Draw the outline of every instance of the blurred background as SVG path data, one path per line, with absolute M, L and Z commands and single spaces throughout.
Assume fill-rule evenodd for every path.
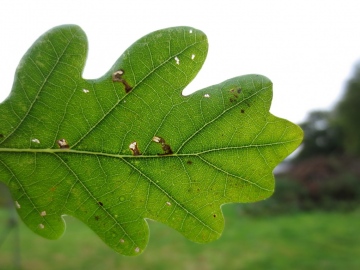
M 256 73 L 268 76 L 274 82 L 274 97 L 271 113 L 301 125 L 305 133 L 304 142 L 296 152 L 275 169 L 276 190 L 273 196 L 265 201 L 245 205 L 235 204 L 223 206 L 226 224 L 222 239 L 206 245 L 192 243 L 173 230 L 159 223 L 149 221 L 151 233 L 149 245 L 142 255 L 135 257 L 125 257 L 115 253 L 99 240 L 97 236 L 82 223 L 70 217 L 66 217 L 67 231 L 60 240 L 52 241 L 41 238 L 30 231 L 18 220 L 14 205 L 7 188 L 0 183 L 0 269 L 293 269 L 360 269 L 360 34 L 360 3 L 356 1 L 237 1 L 224 0 L 213 4 L 208 1 L 109 1 L 25 1 L 15 0 L 0 2 L 0 102 L 10 93 L 14 71 L 23 54 L 42 33 L 59 24 L 74 23 L 82 26 L 89 38 L 90 50 L 84 77 L 89 78 L 100 77 L 132 42 L 151 31 L 177 25 L 189 25 L 201 29 L 208 35 L 210 46 L 208 59 L 195 81 L 186 89 L 187 93 L 241 74 Z

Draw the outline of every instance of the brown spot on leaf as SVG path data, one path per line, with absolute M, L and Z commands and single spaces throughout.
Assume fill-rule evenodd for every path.
M 129 148 L 132 152 L 134 156 L 138 156 L 141 155 L 141 154 L 138 148 L 137 143 L 135 140 L 134 142 L 132 142 L 129 146 Z
M 120 82 L 124 85 L 125 89 L 125 92 L 128 93 L 132 90 L 132 88 L 124 78 L 122 78 L 122 75 L 125 73 L 124 70 L 121 69 L 117 71 L 112 74 L 112 78 L 113 82 Z
M 65 139 L 61 139 L 57 141 L 57 143 L 61 149 L 65 149 L 69 148 L 69 145 Z
M 244 113 L 246 111 L 243 109 L 241 109 L 241 113 Z
M 101 206 L 103 206 L 103 203 L 100 201 L 97 203 Z
M 4 135 L 2 134 L 0 134 L 0 138 L 4 138 Z
M 190 160 L 188 160 L 187 163 L 188 165 L 192 165 L 193 162 Z
M 213 214 L 213 217 L 216 218 L 218 216 L 215 214 Z
M 95 216 L 95 220 L 97 221 L 101 218 L 99 216 Z
M 123 80 L 122 77 L 122 76 L 124 73 L 124 71 L 120 69 L 120 70 L 117 71 L 113 73 L 112 78 L 113 81 L 116 82 L 114 81 L 121 82 Z
M 167 144 L 166 143 L 164 139 L 160 137 L 156 136 L 154 137 L 153 137 L 152 141 L 156 142 L 157 143 L 161 144 L 162 149 L 164 152 L 164 153 L 160 155 L 168 155 L 173 154 L 173 152 L 170 146 Z
M 237 88 L 232 88 L 230 91 L 232 95 L 230 98 L 230 102 L 232 103 L 236 101 L 238 98 L 239 97 L 238 94 L 240 94 L 242 90 L 241 91 L 241 87 Z

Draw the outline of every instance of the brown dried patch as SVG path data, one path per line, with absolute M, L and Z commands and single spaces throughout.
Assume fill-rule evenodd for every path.
M 125 89 L 125 92 L 128 93 L 133 89 L 124 78 L 122 78 L 123 73 L 124 75 L 124 70 L 121 69 L 117 71 L 112 74 L 112 78 L 113 82 L 120 82 L 124 85 Z
M 164 153 L 160 155 L 168 155 L 173 154 L 173 152 L 171 148 L 168 144 L 166 144 L 165 140 L 161 137 L 156 136 L 154 137 L 153 137 L 152 141 L 156 142 L 157 143 L 161 144 L 162 149 L 164 152 Z
M 138 148 L 137 143 L 135 140 L 134 142 L 132 142 L 129 146 L 129 148 L 132 152 L 134 156 L 138 156 L 141 155 L 141 154 Z
M 69 144 L 67 143 L 66 139 L 61 139 L 57 141 L 58 146 L 62 149 L 66 149 L 69 148 Z

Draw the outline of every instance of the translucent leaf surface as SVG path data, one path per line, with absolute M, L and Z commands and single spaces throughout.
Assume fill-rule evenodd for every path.
M 61 215 L 71 215 L 81 220 L 95 231 L 111 248 L 124 255 L 136 255 L 143 251 L 150 236 L 146 219 L 152 219 L 166 224 L 177 230 L 190 240 L 203 243 L 218 239 L 225 225 L 220 205 L 232 202 L 252 202 L 268 198 L 274 191 L 273 168 L 298 146 L 302 138 L 300 127 L 269 113 L 272 96 L 272 82 L 261 75 L 249 75 L 237 77 L 186 96 L 182 96 L 182 90 L 196 75 L 205 60 L 208 46 L 205 34 L 193 28 L 179 27 L 156 31 L 138 40 L 123 54 L 103 77 L 95 80 L 82 79 L 82 74 L 87 52 L 87 38 L 78 26 L 68 25 L 52 29 L 37 40 L 20 62 L 11 94 L 0 106 L 0 180 L 9 186 L 19 214 L 24 222 L 35 232 L 49 239 L 56 239 L 64 233 L 65 225 Z

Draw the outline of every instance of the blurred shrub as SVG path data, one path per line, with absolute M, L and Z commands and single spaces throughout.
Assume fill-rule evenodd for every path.
M 314 210 L 333 211 L 350 211 L 360 207 L 360 161 L 353 158 L 339 157 L 327 157 L 321 156 L 299 162 L 293 165 L 291 169 L 280 175 L 276 176 L 276 186 L 274 195 L 265 201 L 240 206 L 240 211 L 247 214 L 256 215 L 277 214 L 290 213 L 300 211 L 310 211 Z
M 0 207 L 8 207 L 13 203 L 11 197 L 10 193 L 6 185 L 1 182 L 0 183 Z

